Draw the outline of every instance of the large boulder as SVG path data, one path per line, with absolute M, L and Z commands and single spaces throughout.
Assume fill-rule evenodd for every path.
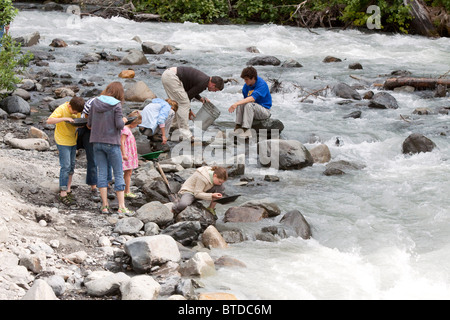
M 125 101 L 139 102 L 143 102 L 148 99 L 152 99 L 156 98 L 156 96 L 148 86 L 143 81 L 139 81 L 131 85 L 127 85 L 125 89 Z
M 163 227 L 172 222 L 173 218 L 173 214 L 170 209 L 159 201 L 153 201 L 146 204 L 139 208 L 136 212 L 135 218 L 139 219 L 143 223 L 145 224 L 149 222 L 155 222 L 159 227 Z
M 403 154 L 413 154 L 423 152 L 431 152 L 436 146 L 436 145 L 433 141 L 421 134 L 417 133 L 413 133 L 405 139 L 402 146 L 402 150 Z
M 310 153 L 302 143 L 296 140 L 288 140 L 271 139 L 267 140 L 261 141 L 258 144 L 258 149 L 259 161 L 262 166 L 285 170 L 290 170 L 301 169 L 305 167 L 313 165 L 314 161 Z
M 8 114 L 17 113 L 21 113 L 27 115 L 31 114 L 31 108 L 29 104 L 22 98 L 18 96 L 10 96 L 0 101 L 0 108 L 7 112 Z
M 155 265 L 161 265 L 170 261 L 177 263 L 181 260 L 181 255 L 176 241 L 171 237 L 167 235 L 156 235 L 152 236 L 148 236 L 138 237 L 130 240 L 125 243 L 124 248 L 125 251 L 131 258 L 134 271 L 140 273 L 144 273 Z

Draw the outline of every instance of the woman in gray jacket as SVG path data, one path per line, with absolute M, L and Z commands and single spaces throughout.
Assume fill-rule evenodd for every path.
M 101 213 L 110 213 L 110 208 L 108 202 L 107 192 L 108 182 L 107 178 L 108 174 L 108 162 L 112 167 L 114 178 L 114 189 L 116 192 L 119 206 L 118 213 L 126 214 L 128 215 L 133 213 L 125 206 L 125 199 L 124 195 L 125 183 L 122 164 L 121 143 L 121 132 L 127 120 L 123 115 L 122 110 L 122 101 L 124 101 L 124 90 L 123 85 L 119 82 L 112 82 L 106 88 L 101 95 L 92 101 L 90 113 L 87 126 L 91 130 L 90 143 L 93 143 L 93 148 L 98 169 L 98 177 L 97 186 L 100 191 L 100 196 L 102 200 Z

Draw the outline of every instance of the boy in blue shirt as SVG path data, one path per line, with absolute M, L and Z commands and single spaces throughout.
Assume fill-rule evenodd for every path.
M 242 91 L 244 99 L 234 103 L 228 110 L 231 114 L 236 109 L 236 125 L 233 134 L 238 137 L 246 139 L 252 137 L 251 130 L 253 119 L 260 120 L 268 119 L 271 115 L 270 111 L 272 104 L 272 99 L 268 85 L 262 78 L 257 75 L 257 70 L 253 67 L 246 67 L 241 73 L 241 77 L 245 82 Z

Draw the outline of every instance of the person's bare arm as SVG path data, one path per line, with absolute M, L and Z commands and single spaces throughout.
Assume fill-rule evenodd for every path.
M 240 105 L 253 102 L 256 100 L 251 96 L 250 96 L 244 99 L 234 103 L 228 110 L 230 113 L 234 112 L 235 109 Z

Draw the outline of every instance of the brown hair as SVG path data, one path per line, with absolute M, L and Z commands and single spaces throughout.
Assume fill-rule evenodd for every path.
M 225 181 L 228 179 L 228 174 L 226 169 L 222 167 L 216 166 L 214 166 L 211 168 L 214 173 L 217 177 L 219 179 L 221 179 Z
M 113 97 L 122 102 L 124 101 L 124 89 L 122 83 L 118 82 L 112 82 L 103 90 L 101 94 L 104 95 Z
M 242 79 L 246 78 L 253 79 L 257 79 L 257 70 L 253 67 L 250 66 L 243 69 L 241 73 L 241 77 Z
M 139 110 L 135 110 L 131 112 L 128 115 L 128 117 L 136 117 L 136 119 L 130 124 L 134 124 L 138 125 L 142 123 L 142 116 Z
M 211 82 L 216 85 L 214 86 L 221 91 L 222 89 L 223 91 L 224 85 L 224 81 L 221 77 L 217 76 L 212 76 L 211 78 Z
M 81 113 L 83 110 L 85 102 L 83 98 L 75 96 L 75 97 L 72 98 L 69 103 L 72 109 L 73 110 Z
M 178 102 L 174 100 L 170 99 L 168 99 L 164 100 L 172 107 L 175 112 L 179 111 L 178 110 Z

